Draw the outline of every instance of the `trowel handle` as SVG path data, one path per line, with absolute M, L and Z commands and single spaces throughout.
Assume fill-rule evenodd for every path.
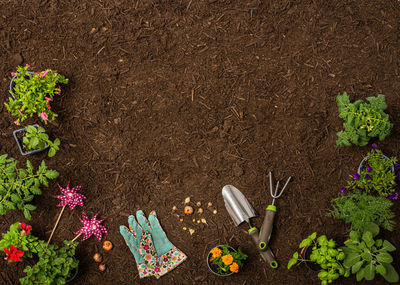
M 271 267 L 272 268 L 276 268 L 278 267 L 278 263 L 276 261 L 274 256 L 272 252 L 268 246 L 264 249 L 266 250 L 261 250 L 258 245 L 259 243 L 259 231 L 255 226 L 248 231 L 250 236 L 252 237 L 253 241 L 257 248 L 263 260 L 268 263 Z
M 276 211 L 276 206 L 272 205 L 270 205 L 266 208 L 266 212 L 262 227 L 261 228 L 261 233 L 259 239 L 259 243 L 258 245 L 261 250 L 263 250 L 266 248 L 270 238 L 272 232 L 274 219 Z

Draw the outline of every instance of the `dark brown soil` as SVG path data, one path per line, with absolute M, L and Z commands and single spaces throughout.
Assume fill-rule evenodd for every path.
M 47 239 L 57 218 L 57 183 L 83 186 L 82 193 L 87 196 L 84 207 L 65 211 L 52 242 L 60 244 L 65 239 L 72 239 L 81 225 L 78 219 L 83 208 L 90 217 L 98 212 L 111 233 L 105 237 L 113 242 L 115 248 L 106 253 L 94 236 L 79 246 L 77 255 L 81 263 L 75 284 L 267 284 L 320 284 L 318 278 L 303 265 L 288 271 L 286 265 L 302 238 L 315 231 L 343 243 L 347 228 L 342 222 L 325 216 L 332 198 L 338 195 L 338 189 L 346 183 L 347 174 L 355 172 L 362 157 L 369 151 L 369 147 L 335 147 L 336 134 L 342 127 L 342 121 L 338 116 L 335 98 L 339 92 L 347 91 L 353 100 L 385 93 L 391 119 L 395 126 L 391 135 L 378 145 L 387 155 L 400 157 L 399 111 L 400 69 L 399 53 L 400 5 L 397 0 L 375 1 L 269 1 L 247 0 L 243 1 L 187 0 L 180 1 L 76 0 L 21 1 L 0 1 L 0 65 L 2 101 L 6 101 L 11 75 L 17 65 L 29 63 L 34 71 L 54 68 L 71 80 L 53 105 L 59 116 L 54 124 L 46 126 L 47 134 L 62 141 L 61 150 L 52 159 L 44 152 L 28 158 L 37 166 L 42 159 L 61 174 L 34 202 L 38 207 L 31 222 L 35 236 Z M 155 209 L 170 240 L 188 255 L 188 260 L 160 280 L 138 278 L 135 261 L 119 232 L 119 225 L 127 224 L 128 215 L 141 209 L 148 213 Z M 278 208 L 271 246 L 281 267 L 276 270 L 269 268 L 261 261 L 247 233 L 247 225 L 235 227 L 224 207 L 220 191 L 225 184 L 232 184 L 239 188 L 261 215 L 251 221 L 260 227 L 266 205 L 272 201 L 263 183 L 265 170 L 272 171 L 278 180 L 294 179 L 277 203 Z M 209 273 L 205 259 L 210 248 L 220 243 L 239 247 L 250 256 L 242 272 L 227 279 Z M 0 101 L 0 151 L 20 160 L 21 168 L 27 158 L 20 155 L 12 135 L 14 121 Z M 181 221 L 170 211 L 175 204 L 183 212 L 183 200 L 188 197 L 205 205 L 211 201 L 219 213 L 215 216 L 207 206 L 203 206 L 208 225 L 193 223 L 190 216 Z M 0 263 L 0 284 L 16 284 L 25 266 L 34 260 L 14 264 Z M 0 217 L 0 232 L 6 231 L 11 223 L 24 220 L 22 213 L 15 211 Z M 382 236 L 400 248 L 400 227 L 398 222 L 393 233 L 383 231 Z M 100 272 L 92 257 L 97 250 L 103 254 L 108 270 Z M 355 284 L 355 277 L 340 280 L 336 284 Z M 397 200 L 393 209 L 400 217 L 400 204 Z M 397 251 L 394 263 L 399 269 L 400 259 Z M 372 284 L 386 284 L 379 276 Z M 181 227 L 196 229 L 193 236 Z

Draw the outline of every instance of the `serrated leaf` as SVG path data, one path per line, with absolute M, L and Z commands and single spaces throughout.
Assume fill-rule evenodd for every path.
M 58 177 L 59 175 L 59 173 L 57 171 L 53 170 L 48 170 L 45 172 L 45 176 L 50 179 L 54 179 Z
M 386 240 L 384 240 L 383 243 L 383 248 L 387 251 L 392 252 L 390 251 L 395 251 L 396 249 L 396 247 L 388 241 Z
M 31 216 L 30 211 L 26 208 L 24 208 L 23 212 L 25 217 L 27 220 L 31 220 Z
M 29 204 L 25 204 L 25 208 L 26 208 L 31 211 L 36 209 L 36 206 Z

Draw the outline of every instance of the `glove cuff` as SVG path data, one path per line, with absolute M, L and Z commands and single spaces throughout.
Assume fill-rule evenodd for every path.
M 173 248 L 166 253 L 160 256 L 159 257 L 159 262 L 160 266 L 159 268 L 155 268 L 155 275 L 154 275 L 157 279 L 171 271 L 179 265 L 184 261 L 185 261 L 187 257 L 182 251 L 175 247 L 171 247 Z

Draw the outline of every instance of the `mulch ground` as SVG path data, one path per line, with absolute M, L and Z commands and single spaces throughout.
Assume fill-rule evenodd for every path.
M 27 157 L 37 166 L 43 158 L 49 167 L 61 173 L 33 202 L 38 206 L 31 220 L 34 235 L 47 240 L 58 213 L 57 184 L 83 185 L 82 193 L 87 196 L 84 208 L 79 207 L 74 211 L 66 210 L 53 240 L 60 245 L 63 239 L 72 239 L 81 225 L 79 219 L 82 209 L 91 216 L 98 212 L 111 233 L 106 238 L 114 243 L 113 251 L 104 252 L 94 236 L 78 247 L 79 275 L 73 284 L 226 284 L 319 284 L 318 277 L 303 265 L 288 271 L 286 265 L 302 238 L 315 231 L 343 242 L 348 228 L 340 221 L 325 216 L 332 199 L 346 182 L 348 174 L 354 172 L 369 147 L 336 147 L 336 132 L 342 129 L 342 121 L 338 116 L 335 97 L 346 90 L 353 100 L 384 93 L 394 128 L 392 134 L 378 145 L 387 155 L 400 157 L 400 105 L 399 101 L 400 79 L 399 40 L 400 4 L 397 0 L 381 1 L 245 1 L 185 0 L 181 1 L 73 0 L 21 1 L 13 0 L 0 2 L 0 91 L 0 150 L 24 164 L 27 158 L 20 155 L 11 132 L 17 128 L 2 103 L 7 100 L 10 75 L 17 65 L 29 63 L 34 71 L 52 68 L 69 78 L 70 83 L 53 105 L 59 116 L 55 123 L 45 126 L 50 136 L 62 140 L 61 150 L 52 158 L 40 154 Z M 160 280 L 139 279 L 134 259 L 119 233 L 119 225 L 127 224 L 127 216 L 141 209 L 148 213 L 155 209 L 170 240 L 188 256 L 188 260 Z M 251 221 L 260 227 L 265 206 L 272 201 L 263 182 L 265 170 L 272 171 L 276 179 L 285 180 L 291 175 L 294 179 L 277 203 L 278 209 L 271 246 L 281 267 L 275 271 L 261 262 L 246 232 L 247 225 L 235 227 L 225 209 L 220 192 L 224 185 L 233 184 L 242 191 L 261 216 Z M 205 260 L 207 253 L 213 246 L 227 243 L 240 248 L 250 256 L 241 273 L 223 280 L 209 272 Z M 190 195 L 192 202 L 212 203 L 218 212 L 215 216 L 207 206 L 203 206 L 208 225 L 196 225 L 187 216 L 182 223 L 170 210 L 175 205 L 183 211 L 183 200 Z M 14 284 L 24 275 L 23 268 L 35 261 L 28 260 L 11 265 L 0 261 L 0 284 Z M 0 218 L 0 232 L 6 231 L 11 223 L 24 220 L 22 213 L 13 210 Z M 399 222 L 392 233 L 383 231 L 382 236 L 400 248 Z M 103 253 L 108 270 L 100 272 L 91 257 L 97 251 Z M 336 282 L 340 284 L 355 284 L 355 277 Z M 184 226 L 195 229 L 193 236 L 183 230 Z M 395 254 L 394 264 L 399 269 L 400 255 Z M 400 216 L 399 201 L 392 208 Z M 373 284 L 386 284 L 379 276 Z

